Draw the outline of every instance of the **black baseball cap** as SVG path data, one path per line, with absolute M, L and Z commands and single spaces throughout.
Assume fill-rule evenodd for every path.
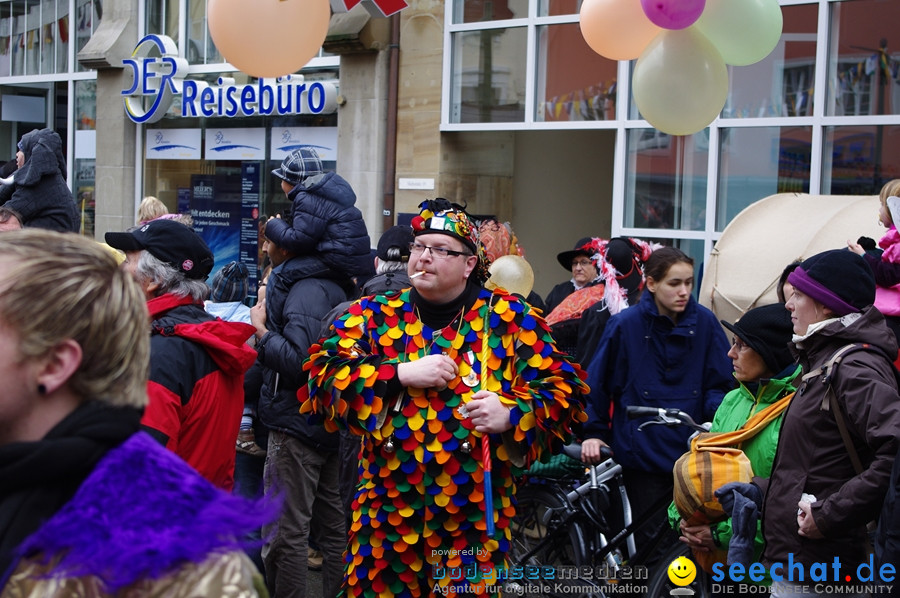
M 145 250 L 158 259 L 174 267 L 189 279 L 205 280 L 213 269 L 214 259 L 212 252 L 200 236 L 194 230 L 179 222 L 167 218 L 148 222 L 128 232 L 106 232 L 105 237 L 106 244 L 123 251 L 134 251 Z

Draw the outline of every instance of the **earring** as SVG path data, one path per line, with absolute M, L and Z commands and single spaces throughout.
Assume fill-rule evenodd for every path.
M 43 384 L 38 384 L 37 389 L 39 395 L 44 396 L 47 394 L 47 389 L 45 385 Z

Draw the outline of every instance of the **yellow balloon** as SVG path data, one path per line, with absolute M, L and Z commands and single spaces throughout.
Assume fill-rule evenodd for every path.
M 525 259 L 516 255 L 505 255 L 494 260 L 489 269 L 491 275 L 485 284 L 486 288 L 492 290 L 499 287 L 526 298 L 532 289 L 534 280 L 533 269 Z
M 598 54 L 614 60 L 631 60 L 637 58 L 649 43 L 662 29 L 651 22 L 642 9 L 640 0 L 584 0 L 580 12 L 580 28 L 585 41 Z
M 717 48 L 693 26 L 683 30 L 668 30 L 663 32 L 652 41 L 636 62 L 632 79 L 634 100 L 643 118 L 660 131 L 673 135 L 689 135 L 702 130 L 712 122 L 724 107 L 728 92 L 728 69 Z
M 276 78 L 296 72 L 317 54 L 323 43 L 328 29 L 330 14 L 330 0 L 254 0 L 251 4 L 245 0 L 208 0 L 208 20 L 210 34 L 217 48 L 226 60 L 243 72 L 258 78 Z

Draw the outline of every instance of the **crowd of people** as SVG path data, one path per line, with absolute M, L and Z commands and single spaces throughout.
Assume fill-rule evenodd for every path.
M 584 464 L 597 464 L 611 453 L 621 466 L 636 520 L 665 522 L 705 569 L 717 563 L 814 566 L 838 559 L 850 571 L 874 554 L 874 568 L 900 560 L 900 407 L 897 335 L 900 307 L 900 180 L 884 185 L 878 214 L 887 231 L 879 242 L 864 238 L 784 266 L 776 304 L 751 306 L 737 322 L 720 321 L 695 299 L 695 261 L 681 250 L 633 238 L 583 237 L 556 258 L 572 278 L 551 286 L 549 295 L 488 284 L 492 260 L 525 254 L 509 225 L 474 217 L 465 207 L 442 198 L 424 200 L 411 224 L 388 228 L 373 245 L 351 187 L 308 146 L 292 152 L 273 173 L 291 205 L 287 213 L 263 222 L 265 260 L 255 304 L 249 304 L 251 272 L 243 262 L 228 262 L 213 275 L 214 255 L 186 215 L 171 214 L 156 197 L 143 200 L 134 228 L 105 234 L 106 247 L 77 235 L 77 212 L 65 186 L 58 134 L 43 129 L 22 136 L 15 172 L 0 183 L 0 341 L 7 392 L 0 402 L 0 594 L 22 596 L 192 595 L 306 597 L 309 568 L 321 568 L 322 596 L 495 596 L 510 547 L 517 485 L 526 471 L 579 441 Z M 628 406 L 676 408 L 711 426 L 708 436 L 741 448 L 752 474 L 709 487 L 722 515 L 686 509 L 672 470 L 691 445 L 690 430 L 674 428 L 638 434 L 640 422 L 625 417 Z M 811 586 L 766 578 L 773 596 L 820 595 Z M 448 568 L 467 572 L 462 579 L 435 574 Z M 654 506 L 676 497 L 667 512 Z M 868 595 L 851 587 L 842 596 Z

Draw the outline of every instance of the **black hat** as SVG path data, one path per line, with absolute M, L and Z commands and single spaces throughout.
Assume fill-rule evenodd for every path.
M 736 322 L 732 324 L 722 320 L 722 324 L 760 355 L 771 372 L 777 374 L 789 366 L 794 361 L 788 346 L 793 334 L 793 328 L 790 313 L 783 304 L 778 303 L 759 307 L 749 310 Z
M 572 267 L 572 263 L 577 256 L 582 255 L 590 257 L 595 253 L 593 249 L 589 247 L 592 241 L 592 237 L 583 237 L 575 245 L 573 250 L 561 252 L 557 255 L 557 259 L 561 266 L 568 271 L 571 271 Z
M 633 292 L 641 287 L 644 279 L 640 258 L 640 250 L 629 239 L 622 237 L 617 237 L 609 240 L 607 244 L 605 258 L 617 271 L 616 276 L 620 287 L 626 289 L 630 297 Z
M 217 272 L 212 281 L 211 288 L 210 299 L 214 302 L 220 303 L 229 302 L 240 302 L 247 298 L 249 291 L 249 270 L 245 264 L 236 261 L 232 261 Z
M 410 254 L 409 245 L 414 241 L 414 237 L 412 227 L 408 225 L 395 225 L 384 232 L 378 241 L 377 250 L 377 257 L 382 261 L 398 261 L 407 262 Z
M 318 174 L 322 174 L 324 171 L 321 159 L 315 149 L 307 146 L 303 146 L 292 152 L 283 160 L 281 167 L 272 171 L 273 175 L 295 186 L 308 177 Z
M 840 316 L 857 312 L 874 303 L 876 285 L 873 272 L 865 259 L 853 252 L 846 249 L 824 251 L 803 261 L 788 277 L 788 281 L 797 289 Z
M 134 251 L 145 250 L 161 261 L 171 265 L 189 279 L 205 280 L 213 268 L 214 260 L 212 252 L 200 236 L 192 229 L 177 221 L 164 219 L 150 221 L 129 232 L 106 232 L 105 242 L 112 247 L 125 251 Z

